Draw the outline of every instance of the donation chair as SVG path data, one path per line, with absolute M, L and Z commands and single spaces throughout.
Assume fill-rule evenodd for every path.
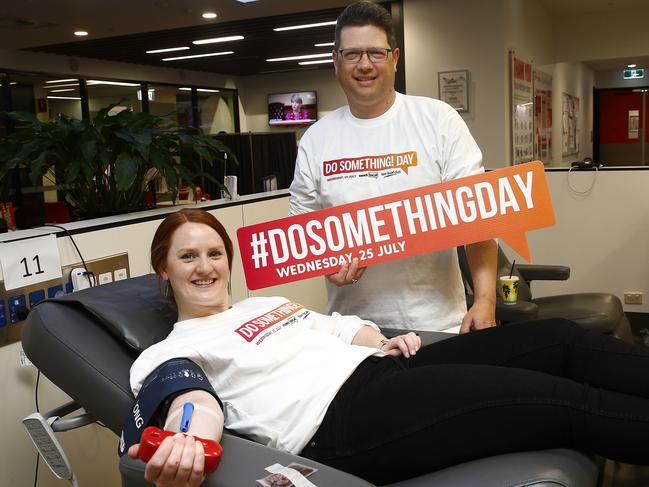
M 629 322 L 623 310 L 621 300 L 615 295 L 608 293 L 579 293 L 548 296 L 540 298 L 532 298 L 531 282 L 535 280 L 567 280 L 570 276 L 570 267 L 558 265 L 514 265 L 513 274 L 518 277 L 518 299 L 516 304 L 503 304 L 499 289 L 499 276 L 510 274 L 512 264 L 499 246 L 498 248 L 497 277 L 495 291 L 497 296 L 496 319 L 501 322 L 529 321 L 535 319 L 563 318 L 571 320 L 585 328 L 599 331 L 629 342 L 633 341 Z M 457 247 L 458 256 L 467 295 L 467 306 L 473 303 L 473 282 L 464 247 Z
M 175 319 L 175 313 L 161 297 L 156 275 L 147 275 L 92 288 L 41 303 L 29 314 L 22 338 L 24 351 L 36 367 L 75 401 L 51 413 L 62 418 L 52 420 L 52 430 L 57 431 L 72 429 L 95 420 L 100 421 L 116 434 L 116 449 L 123 422 L 134 401 L 129 384 L 129 368 L 141 350 L 162 339 L 168 334 Z M 579 452 L 563 449 L 507 454 L 470 462 L 393 484 L 400 487 L 466 487 L 527 486 L 544 487 L 557 486 L 594 487 L 597 481 L 598 469 L 591 460 Z M 320 487 L 372 487 L 370 483 L 352 475 L 301 457 L 282 452 L 242 438 L 225 430 L 222 443 L 224 453 L 220 468 L 203 483 L 209 487 L 248 487 L 256 485 L 255 480 L 266 476 L 265 467 L 278 463 L 286 466 L 293 461 L 312 466 L 318 469 L 308 480 Z M 123 487 L 136 487 L 148 485 L 143 479 L 144 463 L 124 456 L 119 463 Z M 421 333 L 422 340 L 430 342 L 449 336 L 443 333 Z M 70 419 L 62 416 L 82 407 L 86 412 Z

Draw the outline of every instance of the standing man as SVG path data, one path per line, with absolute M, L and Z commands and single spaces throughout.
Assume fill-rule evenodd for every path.
M 396 44 L 391 16 L 382 6 L 368 2 L 360 2 L 348 6 L 337 19 L 333 57 L 336 75 L 350 104 L 329 114 L 310 128 L 300 141 L 290 201 L 290 215 L 335 206 L 484 172 L 481 153 L 463 120 L 452 107 L 438 100 L 395 93 L 394 83 L 400 51 Z M 454 248 L 362 268 L 356 259 L 348 266 L 344 264 L 338 273 L 327 276 L 328 312 L 358 315 L 387 327 L 439 330 L 447 329 L 461 324 L 461 332 L 495 326 L 496 242 L 490 240 L 465 246 L 475 288 L 475 303 L 467 313 L 463 283 Z M 330 173 L 328 162 L 400 154 L 411 161 L 407 171 L 395 168 Z

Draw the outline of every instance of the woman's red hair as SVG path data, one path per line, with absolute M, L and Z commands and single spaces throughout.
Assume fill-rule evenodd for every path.
M 224 242 L 228 263 L 229 269 L 232 270 L 233 248 L 233 244 L 222 224 L 211 214 L 203 210 L 195 208 L 185 209 L 172 213 L 165 218 L 159 226 L 154 236 L 151 246 L 151 264 L 154 271 L 159 275 L 166 270 L 167 257 L 173 235 L 178 228 L 186 223 L 199 223 L 207 225 L 216 231 Z

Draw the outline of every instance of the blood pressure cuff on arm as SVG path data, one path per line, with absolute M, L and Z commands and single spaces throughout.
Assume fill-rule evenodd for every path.
M 120 456 L 124 455 L 130 446 L 139 442 L 144 429 L 156 420 L 164 421 L 171 403 L 179 394 L 193 390 L 203 390 L 214 396 L 223 410 L 222 404 L 204 372 L 197 364 L 187 358 L 176 358 L 164 362 L 146 378 L 136 398 L 123 427 L 118 450 Z

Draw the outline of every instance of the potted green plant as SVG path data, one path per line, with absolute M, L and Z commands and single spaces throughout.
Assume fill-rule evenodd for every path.
M 54 182 L 65 191 L 67 201 L 83 216 L 90 217 L 132 211 L 143 208 L 146 188 L 149 182 L 160 176 L 164 177 L 174 201 L 180 184 L 189 185 L 195 192 L 195 183 L 201 176 L 219 184 L 208 169 L 217 161 L 224 161 L 223 153 L 236 162 L 236 158 L 223 143 L 195 128 L 178 126 L 171 115 L 159 116 L 125 109 L 114 114 L 110 111 L 119 104 L 114 104 L 100 110 L 92 120 L 79 120 L 61 115 L 49 122 L 40 122 L 33 113 L 11 112 L 7 116 L 27 126 L 0 140 L 0 186 L 16 168 L 27 168 L 33 185 L 39 187 L 44 176 Z

